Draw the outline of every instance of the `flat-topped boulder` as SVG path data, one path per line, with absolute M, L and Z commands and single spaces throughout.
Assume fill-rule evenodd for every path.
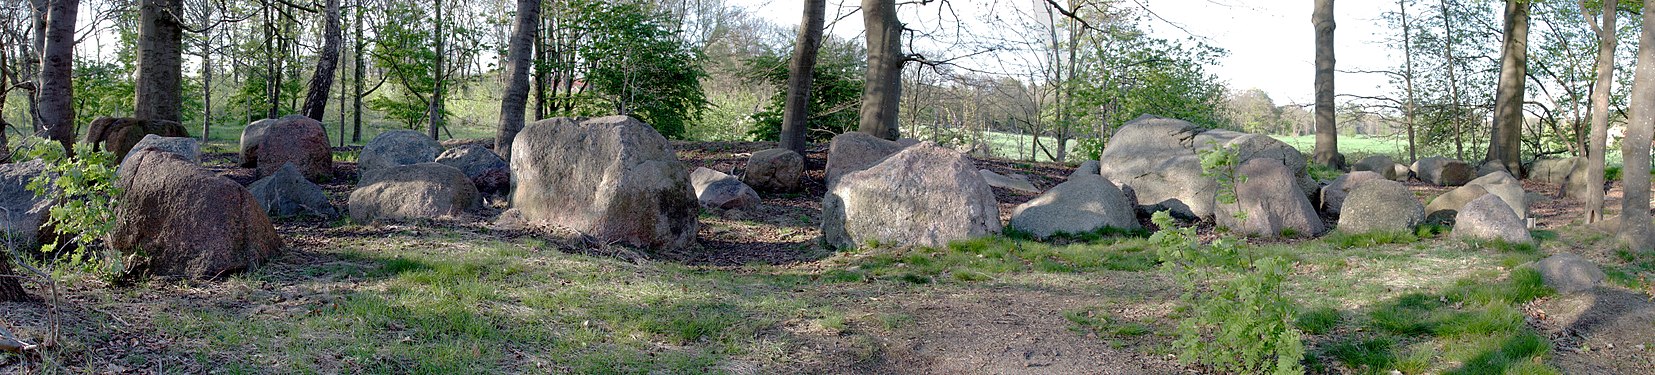
M 1364 182 L 1352 190 L 1344 202 L 1338 224 L 1338 229 L 1345 233 L 1397 232 L 1410 231 L 1424 220 L 1424 207 L 1405 186 L 1398 182 L 1386 180 Z
M 1495 240 L 1511 243 L 1529 244 L 1534 242 L 1523 220 L 1519 218 L 1501 198 L 1493 194 L 1485 194 L 1462 207 L 1456 215 L 1452 233 L 1454 237 L 1484 240 Z
M 1029 181 L 1026 176 L 1018 175 L 1004 175 L 985 169 L 980 169 L 978 172 L 990 186 L 1000 188 L 1029 193 L 1040 193 L 1040 190 Z
M 685 248 L 694 244 L 699 225 L 696 219 L 700 206 L 689 178 L 688 169 L 679 161 L 667 140 L 647 124 L 626 115 L 590 119 L 554 118 L 528 124 L 513 142 L 510 165 L 514 178 L 510 204 L 527 224 L 560 226 L 604 241 L 649 248 Z
M 439 154 L 435 161 L 461 170 L 482 194 L 489 195 L 505 194 L 510 189 L 510 171 L 508 163 L 494 152 L 481 145 L 471 144 L 448 149 Z
M 1101 153 L 1099 175 L 1131 189 L 1141 212 L 1168 210 L 1172 215 L 1185 219 L 1211 218 L 1214 210 L 1214 193 L 1217 188 L 1217 182 L 1202 175 L 1200 160 L 1195 151 L 1195 137 L 1205 130 L 1189 122 L 1146 115 L 1130 121 L 1117 130 Z
M 1602 283 L 1606 278 L 1606 274 L 1595 264 L 1575 254 L 1569 253 L 1559 253 L 1529 265 L 1540 273 L 1545 284 L 1561 294 L 1570 294 L 1590 291 Z
M 283 245 L 270 220 L 251 193 L 236 182 L 209 172 L 174 153 L 143 149 L 135 153 L 130 164 L 119 173 L 120 204 L 116 207 L 114 228 L 110 236 L 110 246 L 133 261 L 126 266 L 129 273 L 178 276 L 201 279 L 213 279 L 255 267 L 280 251 Z
M 1061 233 L 1076 234 L 1094 232 L 1105 228 L 1136 229 L 1142 227 L 1136 219 L 1135 207 L 1118 187 L 1108 180 L 1096 174 L 1081 174 L 1072 177 L 1037 197 L 1015 208 L 1007 226 L 1028 233 L 1040 238 L 1045 238 Z
M 122 118 L 100 117 L 89 124 L 84 140 L 97 150 L 101 149 L 106 150 L 114 154 L 115 160 L 124 160 L 127 154 L 148 134 L 153 134 L 165 137 L 186 137 L 190 136 L 180 123 L 166 120 L 145 120 L 134 118 Z
M 1001 231 L 998 204 L 989 185 L 981 178 L 972 162 L 963 154 L 927 141 L 898 152 L 872 167 L 844 175 L 823 198 L 822 232 L 827 245 L 840 248 L 849 248 L 875 243 L 903 246 L 941 247 L 952 241 L 989 235 Z
M 1366 182 L 1385 179 L 1382 174 L 1372 171 L 1353 171 L 1340 176 L 1321 189 L 1322 194 L 1321 201 L 1321 212 L 1333 217 L 1339 216 L 1344 202 L 1352 190 Z
M 357 167 L 360 176 L 366 176 L 377 170 L 396 166 L 432 162 L 444 151 L 443 146 L 423 133 L 410 130 L 394 130 L 379 134 L 364 146 L 359 154 Z
M 349 195 L 348 208 L 352 220 L 359 223 L 370 223 L 383 220 L 450 219 L 461 217 L 469 211 L 479 207 L 481 196 L 463 172 L 450 166 L 433 162 L 392 166 L 373 171 L 362 179 L 369 182 L 360 185 Z
M 1458 186 L 1463 185 L 1476 177 L 1472 166 L 1465 162 L 1441 157 L 1427 157 L 1417 160 L 1410 168 L 1416 177 L 1423 181 L 1440 186 Z
M 885 158 L 905 148 L 899 143 L 884 139 L 862 132 L 848 132 L 835 136 L 832 140 L 829 147 L 829 155 L 826 167 L 826 182 L 830 187 L 842 176 L 849 173 L 865 169 L 877 164 Z
M 787 192 L 799 190 L 804 174 L 804 157 L 797 153 L 788 149 L 772 148 L 753 153 L 749 158 L 741 181 L 758 190 Z
M 138 143 L 133 146 L 132 150 L 140 150 L 151 149 L 178 154 L 191 163 L 200 164 L 200 150 L 199 143 L 195 138 L 185 137 L 165 137 L 153 134 L 146 134 Z M 125 166 L 130 158 L 130 151 L 128 157 L 120 161 L 120 166 Z
M 698 200 L 703 207 L 721 209 L 746 209 L 756 207 L 761 204 L 761 199 L 757 192 L 733 176 L 709 168 L 699 167 L 690 173 L 690 179 Z

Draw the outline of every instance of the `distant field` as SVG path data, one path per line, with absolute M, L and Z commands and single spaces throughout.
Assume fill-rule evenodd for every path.
M 1405 160 L 1407 153 L 1407 141 L 1365 136 L 1342 136 L 1338 138 L 1338 150 L 1348 157 L 1381 154 L 1388 155 L 1398 160 Z M 1291 145 L 1307 155 L 1314 151 L 1315 135 L 1291 136 L 1284 136 L 1278 135 L 1273 137 Z

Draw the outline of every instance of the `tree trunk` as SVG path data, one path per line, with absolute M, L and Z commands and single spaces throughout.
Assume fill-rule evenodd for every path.
M 273 6 L 266 0 L 263 7 L 263 15 L 265 19 L 264 31 L 266 39 L 264 45 L 266 64 L 265 85 L 268 106 L 266 118 L 274 119 L 280 116 L 279 109 L 279 101 L 282 78 L 279 65 L 281 61 L 277 54 L 284 50 L 279 47 L 276 32 L 276 22 L 274 18 Z
M 355 32 L 353 36 L 355 38 L 354 53 L 355 66 L 354 73 L 353 113 L 351 143 L 361 143 L 363 98 L 364 94 L 365 60 L 363 51 L 366 46 L 364 36 L 364 25 L 367 21 L 363 16 L 364 6 L 362 0 L 357 0 L 355 10 Z
M 211 39 L 209 36 L 209 41 L 203 43 L 202 60 L 202 95 L 204 111 L 202 118 L 202 125 L 201 142 L 207 142 L 210 138 L 212 120 L 212 93 L 211 86 L 213 77 L 212 76 Z
M 867 60 L 864 91 L 860 111 L 859 131 L 882 138 L 894 140 L 899 136 L 897 119 L 901 94 L 900 74 L 905 59 L 901 51 L 901 37 L 903 26 L 897 18 L 895 0 L 862 0 L 862 9 L 866 26 Z
M 1334 37 L 1335 25 L 1333 9 L 1333 0 L 1314 0 L 1313 21 L 1315 36 L 1315 129 L 1316 133 L 1313 160 L 1317 163 L 1342 169 L 1343 165 L 1338 165 L 1337 129 L 1335 119 L 1334 98 L 1335 94 L 1334 83 L 1335 58 L 1334 47 Z
M 79 0 L 53 0 L 49 6 L 47 26 L 39 80 L 39 120 L 50 138 L 59 142 L 67 152 L 73 152 L 72 146 L 76 139 L 74 132 L 75 127 L 74 96 L 72 83 L 76 22 Z
M 1623 183 L 1624 195 L 1619 238 L 1622 244 L 1635 251 L 1651 251 L 1650 178 L 1650 146 L 1652 135 L 1655 131 L 1655 0 L 1645 0 L 1642 12 L 1643 29 L 1640 36 L 1632 90 L 1629 106 L 1630 119 L 1623 142 Z
M 547 94 L 546 90 L 548 85 L 547 81 L 548 77 L 546 56 L 547 48 L 545 40 L 547 36 L 543 31 L 543 23 L 544 17 L 537 19 L 537 27 L 534 44 L 533 84 L 534 102 L 533 110 L 536 121 L 544 119 L 548 116 Z
M 1599 48 L 1596 64 L 1596 80 L 1591 95 L 1591 125 L 1587 155 L 1588 159 L 1588 189 L 1585 201 L 1585 213 L 1587 223 L 1595 223 L 1603 219 L 1605 167 L 1605 160 L 1609 112 L 1608 105 L 1614 73 L 1614 54 L 1617 47 L 1618 39 L 1615 33 L 1617 29 L 1617 0 L 1603 0 L 1602 26 L 1593 25 L 1599 40 Z M 1590 14 L 1584 7 L 1582 9 L 1590 25 L 1592 19 Z
M 1451 110 L 1450 120 L 1453 125 L 1454 142 L 1456 159 L 1461 160 L 1465 159 L 1463 147 L 1463 132 L 1461 128 L 1461 123 L 1464 116 L 1460 112 L 1461 108 L 1458 87 L 1459 83 L 1456 78 L 1456 62 L 1453 54 L 1454 38 L 1454 29 L 1448 6 L 1448 0 L 1439 0 L 1439 8 L 1444 22 L 1445 32 L 1444 49 L 1443 51 L 1447 76 L 1447 85 L 1449 90 Z
M 182 13 L 181 1 L 177 0 L 140 0 L 140 17 L 138 46 L 139 52 L 136 75 L 134 117 L 150 120 L 180 121 L 182 52 L 182 27 L 175 15 Z
M 803 155 L 807 144 L 806 135 L 808 125 L 810 100 L 814 69 L 822 40 L 825 17 L 826 0 L 806 0 L 802 23 L 800 24 L 793 57 L 790 64 L 783 121 L 780 134 L 780 147 L 794 151 Z
M 0 302 L 24 302 L 31 299 L 22 287 L 16 274 L 13 270 L 9 254 L 5 252 L 0 252 Z M 54 0 L 57 1 L 65 1 L 63 0 Z
M 1403 46 L 1405 63 L 1403 77 L 1406 100 L 1404 107 L 1404 119 L 1406 123 L 1406 128 L 1408 141 L 1409 163 L 1417 161 L 1416 133 L 1416 116 L 1414 78 L 1414 68 L 1412 62 L 1411 25 L 1408 20 L 1408 12 L 1406 0 L 1399 0 L 1398 4 L 1403 36 Z
M 435 9 L 434 16 L 436 22 L 434 35 L 436 52 L 433 72 L 436 86 L 428 106 L 429 124 L 428 135 L 433 139 L 439 139 L 439 131 L 442 126 L 443 118 L 442 107 L 445 76 L 445 46 L 443 0 L 434 0 Z
M 1530 0 L 1506 0 L 1504 39 L 1502 50 L 1500 75 L 1496 90 L 1493 122 L 1487 160 L 1499 163 L 1514 174 L 1521 173 L 1521 133 L 1524 123 L 1523 109 L 1527 67 L 1528 19 Z
M 503 159 L 510 161 L 511 147 L 514 139 L 524 126 L 526 106 L 529 88 L 530 68 L 533 63 L 532 51 L 539 25 L 540 15 L 540 0 L 518 0 L 516 19 L 507 54 L 509 75 L 502 100 L 500 119 L 494 150 Z
M 340 55 L 341 33 L 339 0 L 326 0 L 325 29 L 322 49 L 319 53 L 317 66 L 310 82 L 305 100 L 301 111 L 308 117 L 320 121 L 325 117 L 325 108 L 330 98 L 330 94 Z

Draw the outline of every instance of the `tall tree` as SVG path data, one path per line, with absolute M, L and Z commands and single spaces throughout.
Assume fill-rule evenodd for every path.
M 1581 10 L 1587 22 L 1593 29 L 1598 37 L 1599 47 L 1596 64 L 1596 80 L 1591 95 L 1591 117 L 1590 144 L 1587 151 L 1588 163 L 1588 190 L 1585 199 L 1585 214 L 1587 223 L 1594 223 L 1603 219 L 1605 166 L 1609 112 L 1609 100 L 1614 72 L 1614 54 L 1617 47 L 1617 0 L 1603 0 L 1601 22 L 1601 26 L 1594 22 L 1591 12 L 1581 3 Z
M 177 122 L 181 120 L 182 36 L 183 29 L 177 15 L 182 13 L 181 0 L 140 0 L 139 35 L 137 47 L 139 51 L 136 74 L 134 115 L 138 118 L 150 120 L 163 120 Z
M 512 142 L 520 130 L 524 127 L 526 104 L 528 97 L 530 74 L 530 67 L 534 64 L 532 50 L 538 33 L 541 9 L 539 0 L 518 0 L 514 27 L 507 51 L 508 71 L 507 85 L 502 99 L 501 110 L 494 150 L 503 158 L 510 160 Z
M 1460 128 L 1461 121 L 1463 117 L 1460 113 L 1460 104 L 1459 83 L 1456 77 L 1456 65 L 1454 51 L 1454 42 L 1455 34 L 1452 14 L 1449 7 L 1449 0 L 1439 0 L 1439 7 L 1445 30 L 1443 51 L 1447 76 L 1446 84 L 1449 90 L 1452 117 L 1448 120 L 1455 126 L 1452 132 L 1455 140 L 1456 159 L 1465 159 L 1463 147 L 1463 133 Z
M 50 138 L 59 142 L 67 152 L 72 152 L 72 146 L 76 139 L 75 130 L 74 93 L 72 81 L 76 23 L 79 0 L 53 0 L 49 3 L 42 58 L 39 76 L 39 119 Z
M 1339 168 L 1343 167 L 1338 152 L 1334 100 L 1335 93 L 1334 84 L 1335 55 L 1334 50 L 1334 39 L 1335 23 L 1333 13 L 1334 0 L 1315 0 L 1312 18 L 1315 31 L 1315 127 L 1316 133 L 1313 160 L 1318 163 Z
M 862 0 L 863 21 L 866 27 L 867 57 L 866 76 L 858 130 L 885 139 L 896 139 L 899 135 L 898 116 L 901 94 L 901 70 L 906 58 L 902 55 L 901 36 L 904 28 L 897 16 L 895 0 Z
M 333 83 L 335 71 L 340 57 L 340 47 L 342 36 L 340 21 L 340 7 L 339 0 L 326 0 L 324 42 L 321 50 L 318 55 L 318 62 L 312 76 L 301 112 L 307 117 L 321 121 L 325 115 L 325 110 Z
M 353 51 L 355 65 L 353 71 L 354 76 L 352 101 L 353 109 L 351 142 L 362 142 L 361 130 L 363 106 L 365 70 L 365 48 L 367 47 L 364 30 L 367 20 L 364 16 L 365 3 L 361 0 L 357 0 L 354 9 L 354 31 L 353 36 L 355 40 Z
M 1624 198 L 1622 204 L 1620 240 L 1623 245 L 1635 251 L 1648 251 L 1652 248 L 1650 207 L 1651 187 L 1650 161 L 1651 141 L 1655 131 L 1655 0 L 1644 0 L 1642 11 L 1642 30 L 1639 40 L 1629 111 L 1631 116 L 1622 145 Z
M 806 131 L 810 114 L 809 110 L 813 75 L 821 43 L 825 19 L 826 0 L 806 0 L 805 8 L 788 74 L 787 94 L 780 137 L 780 147 L 804 154 L 806 145 Z
M 1415 71 L 1413 61 L 1412 25 L 1408 18 L 1407 0 L 1398 0 L 1400 23 L 1402 30 L 1402 44 L 1404 52 L 1404 67 L 1401 77 L 1404 83 L 1405 101 L 1403 105 L 1404 119 L 1406 128 L 1408 144 L 1409 162 L 1417 161 L 1416 132 L 1416 102 L 1414 81 L 1415 77 Z
M 434 37 L 436 53 L 433 71 L 436 87 L 432 94 L 428 108 L 429 122 L 428 135 L 433 139 L 439 139 L 439 131 L 443 125 L 444 115 L 443 106 L 444 102 L 443 95 L 445 88 L 446 69 L 445 60 L 446 35 L 444 33 L 444 21 L 443 0 L 434 0 L 435 10 L 434 14 L 435 22 L 435 32 Z
M 1506 0 L 1501 58 L 1500 76 L 1496 89 L 1493 124 L 1487 158 L 1488 162 L 1496 162 L 1515 175 L 1521 172 L 1521 138 L 1524 121 L 1524 93 L 1527 77 L 1527 60 L 1530 0 Z

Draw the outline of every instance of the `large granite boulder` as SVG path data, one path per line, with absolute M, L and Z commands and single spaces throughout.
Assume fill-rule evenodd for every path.
M 1407 180 L 1407 174 L 1398 175 L 1399 169 L 1395 168 L 1398 164 L 1391 157 L 1384 155 L 1371 155 L 1360 160 L 1356 163 L 1351 165 L 1351 171 L 1369 171 L 1381 174 L 1384 178 L 1395 181 Z
M 1587 165 L 1585 158 L 1576 157 L 1559 159 L 1539 159 L 1530 164 L 1528 178 L 1536 181 L 1553 184 L 1565 184 L 1571 176 L 1586 169 Z
M 1381 180 L 1363 183 L 1350 192 L 1343 204 L 1337 228 L 1342 232 L 1353 233 L 1390 232 L 1410 231 L 1424 220 L 1424 207 L 1405 186 L 1395 181 Z
M 153 149 L 178 154 L 194 164 L 200 164 L 200 150 L 199 143 L 195 138 L 185 137 L 165 137 L 152 134 L 147 134 L 137 144 L 133 146 L 132 150 L 138 150 Z M 128 157 L 120 161 L 117 171 L 126 165 L 132 153 L 128 152 Z
M 1013 174 L 1011 175 L 1004 175 L 985 169 L 979 169 L 979 173 L 989 186 L 1028 193 L 1040 193 L 1040 190 L 1033 185 L 1025 176 Z
M 529 224 L 555 225 L 589 235 L 606 242 L 612 241 L 640 247 L 682 249 L 695 243 L 699 204 L 689 180 L 687 169 L 677 158 L 669 142 L 647 124 L 627 116 L 613 116 L 587 120 L 556 118 L 531 123 L 515 138 L 510 165 L 515 179 L 510 201 L 514 209 Z
M 381 220 L 448 219 L 459 217 L 480 205 L 480 194 L 463 172 L 450 166 L 433 162 L 392 166 L 377 170 L 362 179 L 368 182 L 361 185 L 349 195 L 348 208 L 352 220 L 359 223 L 368 223 Z
M 270 176 L 288 164 L 293 164 L 296 169 L 308 179 L 316 181 L 325 181 L 332 178 L 333 172 L 332 156 L 327 133 L 320 122 L 301 115 L 291 115 L 268 123 L 254 150 L 257 170 L 260 176 Z
M 1217 188 L 1217 182 L 1202 175 L 1200 160 L 1195 151 L 1195 137 L 1205 130 L 1189 122 L 1146 115 L 1130 121 L 1117 130 L 1101 153 L 1099 175 L 1133 191 L 1140 211 L 1149 212 L 1164 210 L 1181 219 L 1194 219 L 1211 218 L 1214 211 L 1214 193 Z
M 1492 194 L 1498 196 L 1521 219 L 1527 219 L 1527 197 L 1518 180 L 1502 171 L 1494 171 L 1486 175 L 1472 180 L 1461 186 L 1432 199 L 1426 207 L 1427 216 L 1434 222 L 1450 222 L 1465 205 L 1485 194 Z
M 84 140 L 93 146 L 95 150 L 106 149 L 114 154 L 115 160 L 124 160 L 127 154 L 148 134 L 153 134 L 165 137 L 186 137 L 190 136 L 180 123 L 163 120 L 145 120 L 133 118 L 121 118 L 99 117 L 90 124 Z
M 998 203 L 991 189 L 978 173 L 972 162 L 963 154 L 927 141 L 905 149 L 866 169 L 844 175 L 823 198 L 822 232 L 828 246 L 843 248 L 860 246 L 873 242 L 884 244 L 941 247 L 952 241 L 988 235 L 1000 231 Z
M 1452 233 L 1454 237 L 1487 240 L 1497 240 L 1509 243 L 1533 243 L 1534 241 L 1525 224 L 1500 197 L 1493 194 L 1487 194 L 1473 200 L 1460 209 L 1456 215 Z
M 1203 176 L 1198 151 L 1221 147 L 1235 151 L 1240 162 L 1256 159 L 1278 160 L 1293 174 L 1296 190 L 1308 200 L 1318 200 L 1319 184 L 1307 175 L 1306 158 L 1291 146 L 1270 137 L 1223 130 L 1207 130 L 1185 121 L 1145 115 L 1124 124 L 1110 139 L 1099 158 L 1099 175 L 1121 185 L 1123 190 L 1131 190 L 1140 211 L 1144 213 L 1165 210 L 1182 219 L 1212 219 L 1214 210 L 1214 193 L 1218 185 L 1213 179 Z
M 277 121 L 277 119 L 260 119 L 249 124 L 244 127 L 239 139 L 239 150 L 241 159 L 240 166 L 246 168 L 252 168 L 257 166 L 257 149 L 261 143 L 269 126 Z
M 1385 179 L 1382 174 L 1372 171 L 1353 171 L 1340 176 L 1321 189 L 1321 211 L 1331 217 L 1339 217 L 1344 202 L 1352 190 L 1366 182 Z
M 110 236 L 110 246 L 133 261 L 127 264 L 128 273 L 211 279 L 255 267 L 279 252 L 283 245 L 265 212 L 248 190 L 232 180 L 210 173 L 176 154 L 153 150 L 140 150 L 130 165 L 119 173 L 120 205 L 116 207 L 114 229 Z
M 1076 234 L 1093 232 L 1104 228 L 1135 229 L 1142 227 L 1136 219 L 1135 206 L 1112 182 L 1096 174 L 1080 174 L 1071 177 L 1038 197 L 1016 207 L 1008 224 L 1012 228 L 1043 238 L 1062 233 Z
M 733 176 L 714 170 L 698 166 L 690 175 L 691 183 L 701 207 L 721 209 L 746 209 L 756 207 L 761 204 L 761 199 L 757 192 Z
M 825 179 L 827 184 L 830 188 L 843 175 L 868 168 L 879 163 L 885 158 L 903 149 L 902 145 L 896 142 L 884 139 L 863 132 L 847 132 L 834 137 L 830 144 Z
M 290 163 L 284 163 L 283 167 L 276 172 L 256 181 L 247 188 L 268 215 L 277 217 L 298 216 L 311 216 L 325 218 L 336 217 L 338 213 L 321 187 L 310 181 Z
M 1454 219 L 1466 204 L 1489 193 L 1485 187 L 1480 185 L 1466 185 L 1454 189 L 1432 198 L 1426 206 L 1425 210 L 1429 222 L 1437 224 L 1452 224 Z
M 26 188 L 30 181 L 46 172 L 46 163 L 38 158 L 30 161 L 0 164 L 0 209 L 0 232 L 22 249 L 34 249 L 49 238 L 50 231 L 41 229 L 53 204 L 50 200 L 38 196 Z
M 1099 161 L 1095 160 L 1086 160 L 1079 165 L 1069 176 L 1071 179 L 1081 175 L 1099 175 L 1100 167 Z
M 460 170 L 467 176 L 480 193 L 487 195 L 506 194 L 510 188 L 510 171 L 508 163 L 492 151 L 481 145 L 471 144 L 445 150 L 434 160 L 438 163 L 450 166 Z
M 741 181 L 757 190 L 785 192 L 799 190 L 804 174 L 804 157 L 797 153 L 787 149 L 774 148 L 759 151 L 752 154 L 747 163 Z
M 1561 294 L 1570 294 L 1590 291 L 1599 285 L 1606 279 L 1606 275 L 1598 266 L 1576 254 L 1568 253 L 1558 253 L 1528 266 L 1538 270 L 1545 284 Z
M 1253 159 L 1245 162 L 1237 168 L 1237 173 L 1246 178 L 1235 186 L 1236 203 L 1232 204 L 1221 203 L 1217 205 L 1216 220 L 1219 225 L 1241 233 L 1267 237 L 1279 236 L 1290 230 L 1300 235 L 1313 236 L 1325 231 L 1324 224 L 1309 200 L 1299 193 L 1293 174 L 1280 161 L 1269 159 Z M 1238 212 L 1245 213 L 1241 219 L 1236 218 Z
M 395 130 L 381 133 L 364 146 L 358 157 L 358 173 L 364 178 L 377 170 L 396 166 L 432 162 L 444 151 L 443 146 L 423 133 L 410 130 Z M 370 181 L 362 180 L 364 184 Z
M 1417 160 L 1410 168 L 1420 180 L 1440 186 L 1458 186 L 1463 185 L 1476 177 L 1473 168 L 1466 162 L 1439 157 L 1428 157 Z

